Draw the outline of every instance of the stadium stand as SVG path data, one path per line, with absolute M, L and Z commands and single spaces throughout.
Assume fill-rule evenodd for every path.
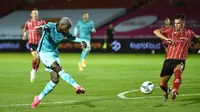
M 98 27 L 102 25 L 106 22 L 111 21 L 111 20 L 120 16 L 126 13 L 126 9 L 120 8 L 118 8 L 113 9 L 83 9 L 85 10 L 79 9 L 61 10 L 40 10 L 40 17 L 44 19 L 48 22 L 49 21 L 58 21 L 61 17 L 66 16 L 68 16 L 72 21 L 75 26 L 77 20 L 81 19 L 82 12 L 85 11 L 90 12 L 88 13 L 92 16 L 89 17 L 95 22 L 96 27 Z M 30 18 L 30 11 L 14 11 L 14 12 L 8 15 L 1 18 L 0 23 L 1 24 L 0 31 L 0 39 L 21 39 L 21 33 L 23 24 Z M 73 29 L 72 27 L 71 30 Z M 17 17 L 19 18 L 16 18 Z

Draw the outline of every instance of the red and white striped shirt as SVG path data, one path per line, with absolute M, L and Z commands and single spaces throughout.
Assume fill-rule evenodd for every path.
M 168 26 L 164 26 L 160 29 L 163 31 L 167 30 L 168 29 L 173 27 L 169 25 Z M 162 44 L 166 47 L 167 47 L 167 44 L 165 40 L 162 40 Z M 170 35 L 165 35 L 167 37 Z
M 181 31 L 177 31 L 173 28 L 166 28 L 168 29 L 164 29 L 162 33 L 165 35 L 167 35 L 166 37 L 171 39 L 175 41 L 175 45 L 168 45 L 167 51 L 166 54 L 166 59 L 175 59 L 186 60 L 188 55 L 188 50 L 191 43 L 191 41 L 195 34 L 192 30 L 185 28 Z
M 46 22 L 44 20 L 38 19 L 34 21 L 34 20 L 31 19 L 29 20 L 25 23 L 25 29 L 29 30 L 28 31 L 28 43 L 31 44 L 29 43 L 34 44 L 38 44 L 39 41 L 41 37 L 41 35 L 37 35 L 35 31 L 35 27 L 38 26 L 40 26 L 46 24 Z

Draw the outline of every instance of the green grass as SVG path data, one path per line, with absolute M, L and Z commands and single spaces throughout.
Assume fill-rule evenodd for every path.
M 61 79 L 60 82 L 50 94 L 42 100 L 42 104 L 35 109 L 31 109 L 29 104 L 33 101 L 33 97 L 39 94 L 50 79 L 48 72 L 45 72 L 43 64 L 41 64 L 34 83 L 30 83 L 29 78 L 29 73 L 31 69 L 31 56 L 27 53 L 0 53 L 0 68 L 1 72 L 0 77 L 0 112 L 198 112 L 200 108 L 200 91 L 199 87 L 200 73 L 200 59 L 199 55 L 190 55 L 187 61 L 186 68 L 183 74 L 183 81 L 178 98 L 174 101 L 168 100 L 165 104 L 162 100 L 162 97 L 147 98 L 153 96 L 162 96 L 163 92 L 158 88 L 155 88 L 152 94 L 147 95 L 143 94 L 139 91 L 129 93 L 124 95 L 129 98 L 148 97 L 143 99 L 122 99 L 117 96 L 119 93 L 140 88 L 141 83 L 147 80 L 151 81 L 158 87 L 159 81 L 159 75 L 164 59 L 164 55 L 153 55 L 131 54 L 90 54 L 87 63 L 88 63 L 87 67 L 83 72 L 79 72 L 77 68 L 77 64 L 79 60 L 79 54 L 61 54 L 61 63 L 65 71 L 69 73 L 72 77 L 86 89 L 86 94 L 82 95 L 75 94 L 75 89 Z M 172 81 L 170 79 L 170 87 Z M 185 95 L 187 96 L 180 96 Z

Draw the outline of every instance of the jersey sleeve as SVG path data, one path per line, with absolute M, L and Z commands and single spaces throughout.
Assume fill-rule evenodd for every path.
M 69 32 L 64 36 L 68 38 L 67 39 L 73 42 L 79 42 L 80 44 L 81 41 L 82 40 L 73 35 Z
M 25 29 L 28 29 L 28 22 L 27 20 L 24 26 Z
M 48 23 L 42 26 L 43 30 L 48 30 L 55 25 L 53 24 L 55 23 L 49 22 Z
M 91 21 L 91 27 L 92 29 L 95 28 L 94 23 L 95 22 Z
M 161 33 L 165 35 L 170 33 L 170 31 L 171 33 L 173 29 L 170 27 L 163 27 L 159 30 L 161 30 Z
M 42 25 L 45 25 L 46 23 L 46 21 L 44 20 L 42 20 Z
M 96 31 L 95 28 L 94 23 L 95 22 L 91 21 L 91 32 L 95 32 Z
M 191 30 L 189 30 L 190 38 L 192 39 L 196 34 Z
M 80 20 L 79 21 L 78 20 L 76 24 L 75 27 L 79 28 L 80 24 Z
M 74 28 L 74 35 L 77 36 L 78 34 L 79 22 L 78 20 Z

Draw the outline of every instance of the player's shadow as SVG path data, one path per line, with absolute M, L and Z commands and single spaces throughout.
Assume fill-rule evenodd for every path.
M 181 102 L 185 102 L 185 103 L 180 105 L 181 106 L 185 106 L 195 104 L 200 103 L 200 98 L 192 98 L 188 99 L 184 99 L 179 101 Z M 187 102 L 188 103 L 186 103 L 186 102 Z
M 91 103 L 102 101 L 111 100 L 116 99 L 114 100 L 119 100 L 119 98 L 103 98 L 101 99 L 97 99 L 85 100 L 72 103 L 68 104 L 56 104 L 56 106 L 65 106 L 63 107 L 69 106 L 82 105 L 84 105 L 90 108 L 94 108 L 97 106 Z M 41 109 L 43 107 L 49 107 L 47 106 L 51 107 L 53 105 L 39 105 Z
M 155 107 L 165 107 L 165 104 L 161 103 L 163 104 L 159 104 L 152 106 Z
M 104 98 L 100 99 L 94 99 L 82 101 L 76 102 L 70 105 L 84 105 L 92 108 L 97 107 L 93 104 L 91 103 L 102 101 L 107 101 L 115 99 L 115 100 L 119 100 L 119 98 Z

